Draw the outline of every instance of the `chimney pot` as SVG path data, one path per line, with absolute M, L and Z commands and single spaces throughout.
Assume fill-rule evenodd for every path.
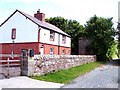
M 37 13 L 40 13 L 40 9 L 38 9 Z

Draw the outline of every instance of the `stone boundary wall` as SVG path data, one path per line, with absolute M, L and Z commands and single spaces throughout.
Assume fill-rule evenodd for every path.
M 34 58 L 34 72 L 33 76 L 35 76 L 49 73 L 57 71 L 63 69 L 68 69 L 68 68 L 77 66 L 92 62 L 96 61 L 96 55 L 35 55 Z
M 9 70 L 8 67 L 0 67 L 0 79 L 8 78 L 18 76 L 20 76 L 21 70 L 20 71 L 20 66 L 12 66 L 14 67 L 9 67 Z

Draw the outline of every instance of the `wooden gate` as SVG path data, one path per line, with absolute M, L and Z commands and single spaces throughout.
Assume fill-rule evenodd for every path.
M 0 79 L 3 78 L 7 78 L 15 76 L 21 76 L 19 75 L 25 76 L 29 76 L 33 70 L 32 68 L 31 70 L 32 67 L 28 67 L 28 64 L 30 65 L 31 66 L 30 64 L 31 64 L 31 61 L 29 61 L 29 64 L 28 62 L 28 58 L 30 60 L 32 59 L 33 61 L 32 62 L 33 64 L 34 60 L 32 57 L 34 57 L 34 50 L 32 49 L 23 49 L 22 48 L 21 53 L 20 55 L 15 54 L 14 56 L 10 54 L 0 54 Z
M 15 53 L 14 58 L 15 59 L 13 59 L 11 54 L 0 54 L 0 79 L 5 78 L 13 77 L 14 76 L 20 76 L 21 72 L 21 70 L 20 65 L 21 67 L 20 62 L 20 57 L 21 59 L 20 55 L 16 55 Z

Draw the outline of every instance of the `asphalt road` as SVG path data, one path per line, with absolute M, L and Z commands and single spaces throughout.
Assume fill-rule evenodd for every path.
M 99 67 L 88 73 L 84 75 L 77 78 L 70 83 L 66 85 L 62 86 L 62 88 L 118 88 L 120 83 L 120 78 L 118 81 L 118 75 L 120 74 L 120 70 L 118 69 L 119 67 L 120 66 L 116 65 L 116 62 L 108 62 L 110 63 L 106 63 L 108 64 L 101 67 Z

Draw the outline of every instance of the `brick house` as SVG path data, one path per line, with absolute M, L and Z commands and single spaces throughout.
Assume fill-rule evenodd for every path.
M 45 22 L 45 15 L 44 13 L 40 13 L 40 10 L 36 11 L 38 12 L 34 14 L 34 17 L 23 12 L 18 10 L 17 10 L 7 18 L 0 26 L 0 35 L 2 35 L 2 39 L 0 39 L 0 44 L 2 47 L 2 54 L 10 54 L 13 52 L 16 54 L 20 54 L 22 48 L 23 49 L 34 49 L 36 55 L 37 54 L 42 54 L 40 55 L 47 54 L 55 54 L 57 55 L 68 54 L 66 55 L 71 54 L 71 40 L 70 36 L 55 26 L 49 23 Z

